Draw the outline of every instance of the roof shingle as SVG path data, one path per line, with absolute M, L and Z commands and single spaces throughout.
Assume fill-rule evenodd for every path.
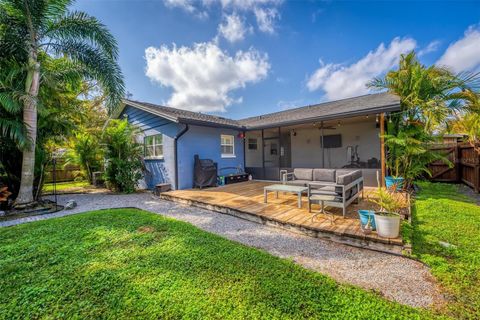
M 262 128 L 274 126 L 294 124 L 310 121 L 329 120 L 335 118 L 339 118 L 349 116 L 362 115 L 370 113 L 393 111 L 400 109 L 400 101 L 397 96 L 387 93 L 380 93 L 361 96 L 302 107 L 287 110 L 243 119 L 238 121 L 242 125 L 248 128 Z
M 216 116 L 148 103 L 130 100 L 124 100 L 125 104 L 142 109 L 146 111 L 168 119 L 172 121 L 220 127 L 227 127 L 239 129 L 256 129 L 286 125 L 290 125 L 313 121 L 330 120 L 330 119 L 383 112 L 395 111 L 400 109 L 400 101 L 397 96 L 387 93 L 379 93 L 322 103 L 309 106 L 301 107 L 273 113 L 236 120 Z

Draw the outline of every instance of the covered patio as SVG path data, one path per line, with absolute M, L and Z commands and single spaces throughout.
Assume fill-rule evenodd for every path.
M 297 196 L 289 193 L 282 193 L 276 198 L 274 193 L 268 193 L 268 202 L 264 204 L 264 187 L 275 183 L 264 181 L 248 181 L 224 186 L 200 190 L 196 189 L 169 191 L 161 194 L 161 198 L 181 203 L 195 206 L 239 217 L 244 219 L 285 229 L 310 236 L 328 239 L 340 243 L 392 253 L 401 254 L 404 248 L 402 238 L 390 239 L 381 238 L 374 232 L 367 235 L 362 232 L 357 212 L 358 209 L 368 209 L 373 206 L 364 199 L 360 198 L 358 203 L 352 203 L 348 208 L 345 218 L 342 217 L 341 209 L 333 208 L 328 208 L 329 212 L 333 213 L 334 219 L 332 224 L 330 215 L 321 214 L 314 216 L 319 210 L 319 206 L 314 204 L 312 213 L 308 212 L 306 197 L 303 197 L 302 208 L 297 208 Z M 375 190 L 367 187 L 365 191 L 365 198 Z
M 245 171 L 252 175 L 254 179 L 263 180 L 281 180 L 280 172 L 284 170 L 289 171 L 298 168 L 356 169 L 362 171 L 365 186 L 377 186 L 377 172 L 383 177 L 385 170 L 385 147 L 382 138 L 386 132 L 386 126 L 388 114 L 399 110 L 399 99 L 386 93 L 383 94 L 369 95 L 292 109 L 274 113 L 244 119 L 240 121 L 245 127 L 244 138 Z

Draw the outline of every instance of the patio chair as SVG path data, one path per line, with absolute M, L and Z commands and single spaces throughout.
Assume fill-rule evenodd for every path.
M 325 211 L 324 207 L 327 206 L 341 208 L 343 216 L 345 219 L 347 207 L 353 202 L 357 200 L 361 193 L 363 198 L 363 176 L 361 175 L 361 171 L 349 171 L 345 174 L 342 170 L 337 170 L 337 175 L 335 182 L 323 181 L 313 181 L 308 184 L 308 202 L 309 212 L 311 212 L 311 204 L 317 202 L 321 205 L 321 213 Z

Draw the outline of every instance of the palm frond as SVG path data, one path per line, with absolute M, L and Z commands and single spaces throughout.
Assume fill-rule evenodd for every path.
M 115 39 L 108 29 L 94 17 L 92 17 L 85 13 L 76 11 L 78 12 L 72 12 L 56 21 L 52 21 L 45 35 L 53 41 L 74 41 L 87 40 L 93 46 L 99 46 L 111 58 L 116 59 L 118 55 L 117 43 Z
M 81 41 L 65 41 L 65 42 L 52 45 L 52 49 L 59 53 L 65 54 L 68 56 L 75 62 L 84 66 L 84 77 L 88 79 L 93 79 L 97 80 L 107 96 L 106 104 L 111 113 L 119 104 L 124 95 L 125 88 L 124 87 L 123 76 L 119 67 L 115 60 L 98 48 L 93 47 Z

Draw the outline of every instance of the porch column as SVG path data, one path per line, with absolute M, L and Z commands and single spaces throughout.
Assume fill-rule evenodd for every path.
M 380 137 L 381 157 L 381 179 L 380 184 L 383 188 L 385 185 L 386 165 L 385 143 L 384 134 L 385 136 L 385 113 L 381 113 L 380 116 Z

